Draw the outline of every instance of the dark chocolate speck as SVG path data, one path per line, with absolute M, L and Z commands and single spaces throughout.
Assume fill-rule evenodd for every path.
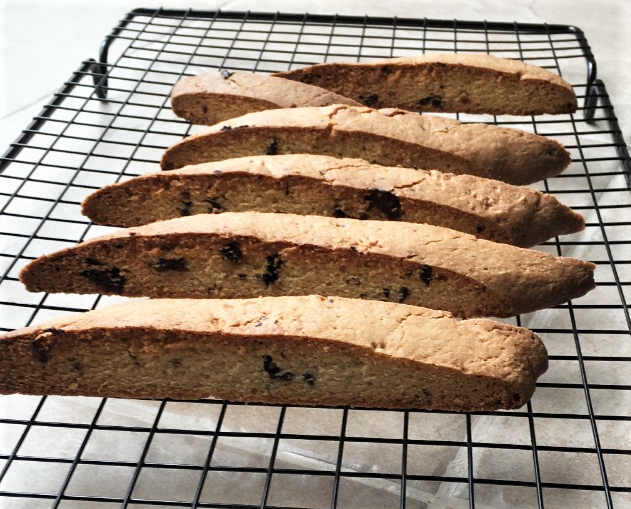
M 219 250 L 221 256 L 224 260 L 233 262 L 234 263 L 238 263 L 243 259 L 243 254 L 238 243 L 236 242 L 231 242 Z
M 266 261 L 267 261 L 266 272 L 262 275 L 262 279 L 266 286 L 278 280 L 279 275 L 279 271 L 283 263 L 278 253 L 276 253 L 271 255 L 267 256 Z
M 390 192 L 376 189 L 372 189 L 369 194 L 363 198 L 369 203 L 369 210 L 374 207 L 380 211 L 389 219 L 399 219 L 402 214 L 400 202 L 399 198 Z
M 156 271 L 160 272 L 171 271 L 183 272 L 188 270 L 185 258 L 176 258 L 170 259 L 160 258 L 154 263 L 153 267 Z
M 81 274 L 94 284 L 107 292 L 119 293 L 123 292 L 125 284 L 125 277 L 120 274 L 120 270 L 117 266 L 110 269 L 104 269 L 86 268 Z
M 264 355 L 264 362 L 263 366 L 265 371 L 267 372 L 271 379 L 276 380 L 291 381 L 293 378 L 293 374 L 290 372 L 282 369 L 274 362 L 272 357 L 268 355 Z

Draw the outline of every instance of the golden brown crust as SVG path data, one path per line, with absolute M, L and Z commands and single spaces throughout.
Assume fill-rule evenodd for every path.
M 318 108 L 300 108 L 271 110 L 249 114 L 211 126 L 169 148 L 163 156 L 161 166 L 163 170 L 171 170 L 188 165 L 250 155 L 304 153 L 360 158 L 379 165 L 431 168 L 452 173 L 473 175 L 500 180 L 517 185 L 532 183 L 558 174 L 570 164 L 570 155 L 557 141 L 522 131 L 485 124 L 462 124 L 454 120 L 433 116 L 422 116 L 400 110 L 373 110 L 369 108 L 335 105 Z
M 326 293 L 407 303 L 451 311 L 459 316 L 510 316 L 552 306 L 582 295 L 593 288 L 593 264 L 483 240 L 452 230 L 423 224 L 331 218 L 312 216 L 243 212 L 239 213 L 204 214 L 165 221 L 119 231 L 37 259 L 23 270 L 20 277 L 29 291 L 81 293 L 102 293 L 157 297 L 242 297 L 262 295 L 301 295 L 313 293 Z
M 413 111 L 453 112 L 524 115 L 571 113 L 577 109 L 577 100 L 571 86 L 559 76 L 542 68 L 519 61 L 500 58 L 484 54 L 446 54 L 395 58 L 370 62 L 348 63 L 326 63 L 274 74 L 278 76 L 321 87 L 356 100 L 368 106 L 378 108 L 395 107 Z
M 89 196 L 83 203 L 83 213 L 97 224 L 128 227 L 179 217 L 184 214 L 251 211 L 292 213 L 363 219 L 384 219 L 433 224 L 469 233 L 488 240 L 528 247 L 558 235 L 577 232 L 584 228 L 584 218 L 550 196 L 529 188 L 514 186 L 497 181 L 468 175 L 455 175 L 442 172 L 372 165 L 362 160 L 305 154 L 246 157 L 190 166 L 168 172 L 157 172 L 105 187 Z
M 185 77 L 178 81 L 174 87 L 171 96 L 172 108 L 175 114 L 196 124 L 211 125 L 252 112 L 280 108 L 288 108 L 312 106 L 317 107 L 335 104 L 362 105 L 355 101 L 314 86 L 282 78 L 247 72 L 230 72 L 225 71 Z
M 0 393 L 61 394 L 136 397 L 219 397 L 230 400 L 400 408 L 405 407 L 464 411 L 519 407 L 531 397 L 537 379 L 547 368 L 546 350 L 539 338 L 526 329 L 484 320 L 457 321 L 448 313 L 397 304 L 330 297 L 308 296 L 231 300 L 154 300 L 133 302 L 55 320 L 0 336 Z

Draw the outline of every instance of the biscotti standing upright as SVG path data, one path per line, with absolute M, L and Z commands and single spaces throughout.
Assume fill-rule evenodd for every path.
M 97 224 L 128 227 L 184 216 L 207 213 L 255 211 L 319 215 L 360 219 L 382 219 L 431 224 L 450 228 L 490 240 L 528 247 L 558 235 L 577 232 L 584 228 L 584 219 L 550 195 L 528 188 L 468 175 L 455 175 L 442 172 L 372 165 L 362 160 L 305 154 L 247 157 L 189 166 L 177 170 L 148 174 L 102 188 L 88 197 L 83 204 L 83 213 Z
M 510 316 L 552 306 L 583 295 L 594 287 L 593 264 L 483 240 L 453 230 L 422 224 L 251 212 L 206 214 L 169 220 L 119 231 L 37 259 L 24 268 L 19 276 L 29 291 L 118 294 L 129 296 L 201 298 L 233 298 L 263 296 L 326 294 L 406 303 L 450 311 L 459 316 Z
M 378 108 L 394 107 L 414 111 L 451 112 L 524 115 L 571 113 L 577 109 L 577 100 L 571 86 L 559 76 L 542 68 L 519 61 L 495 57 L 487 54 L 444 54 L 384 59 L 372 62 L 346 63 L 325 63 L 274 74 L 277 76 L 317 86 L 356 100 L 367 106 Z
M 336 105 L 324 107 L 281 109 L 252 113 L 211 126 L 169 148 L 162 157 L 161 166 L 163 170 L 172 170 L 188 165 L 252 155 L 268 155 L 306 153 L 365 159 L 369 162 L 386 166 L 400 166 L 416 168 L 430 168 L 457 174 L 471 174 L 519 185 L 532 183 L 561 173 L 570 163 L 569 153 L 557 141 L 519 130 L 484 124 L 462 124 L 455 120 L 434 116 L 424 116 L 399 110 L 374 110 L 369 108 Z
M 311 296 L 266 298 L 246 300 L 160 300 L 138 301 L 55 320 L 0 336 L 0 393 L 48 394 L 146 398 L 196 398 L 217 397 L 231 401 L 318 405 L 345 405 L 381 408 L 414 408 L 465 411 L 519 408 L 528 401 L 535 388 L 535 381 L 547 368 L 547 353 L 540 339 L 529 330 L 484 319 L 456 321 L 450 314 L 406 305 L 332 297 Z
M 314 86 L 282 78 L 248 72 L 235 72 L 223 71 L 184 77 L 177 82 L 171 93 L 171 104 L 175 114 L 195 124 L 212 125 L 224 120 L 244 115 L 253 112 L 271 109 L 313 106 L 317 107 L 338 104 L 361 106 L 361 104 L 353 100 Z

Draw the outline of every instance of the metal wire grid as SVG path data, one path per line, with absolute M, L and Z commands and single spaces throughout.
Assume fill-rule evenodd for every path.
M 533 401 L 518 411 L 468 414 L 228 404 L 220 401 L 158 402 L 79 398 L 0 396 L 0 507 L 253 507 L 402 507 L 631 507 L 631 439 L 630 320 L 626 302 L 629 297 L 631 240 L 625 215 L 631 207 L 628 154 L 604 85 L 592 80 L 595 64 L 581 30 L 564 26 L 276 14 L 155 10 L 141 9 L 131 12 L 104 41 L 100 63 L 86 60 L 1 160 L 0 221 L 3 248 L 0 257 L 2 330 L 9 330 L 71 311 L 82 311 L 117 301 L 114 297 L 27 294 L 17 280 L 18 271 L 32 258 L 106 231 L 81 217 L 78 206 L 85 196 L 103 185 L 156 169 L 161 152 L 190 131 L 191 126 L 173 116 L 166 98 L 179 77 L 213 68 L 270 72 L 328 60 L 355 60 L 429 52 L 476 51 L 523 59 L 562 74 L 571 82 L 588 109 L 573 115 L 531 118 L 460 115 L 462 121 L 484 120 L 556 137 L 572 152 L 573 164 L 562 176 L 546 181 L 541 188 L 582 212 L 587 218 L 586 232 L 545 243 L 541 250 L 593 260 L 597 265 L 597 289 L 580 300 L 516 319 L 541 334 L 551 355 L 550 371 L 540 381 Z

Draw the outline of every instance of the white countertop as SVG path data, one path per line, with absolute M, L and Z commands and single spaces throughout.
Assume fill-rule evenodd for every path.
M 13 141 L 33 116 L 39 112 L 51 94 L 56 91 L 85 58 L 97 58 L 100 42 L 127 12 L 138 7 L 158 7 L 293 12 L 316 14 L 338 14 L 411 17 L 442 19 L 510 21 L 576 25 L 584 31 L 598 63 L 598 76 L 605 82 L 624 134 L 629 137 L 631 130 L 631 68 L 627 51 L 631 44 L 631 2 L 620 0 L 533 0 L 509 3 L 502 0 L 488 0 L 445 2 L 422 0 L 359 1 L 305 0 L 300 2 L 287 0 L 238 0 L 234 1 L 196 0 L 185 3 L 173 0 L 167 0 L 153 4 L 119 0 L 80 3 L 63 0 L 51 2 L 28 0 L 0 0 L 0 28 L 2 32 L 2 57 L 0 61 L 0 98 L 0 151 Z

